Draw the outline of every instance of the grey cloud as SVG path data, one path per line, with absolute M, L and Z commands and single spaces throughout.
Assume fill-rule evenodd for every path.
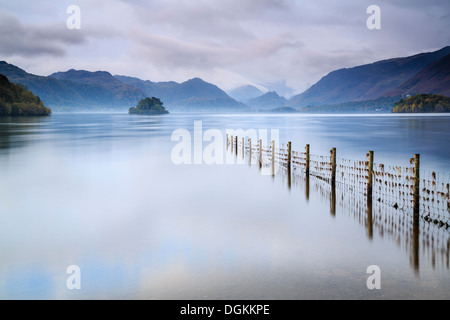
M 102 68 L 113 71 L 116 66 L 122 73 L 135 72 L 153 80 L 178 78 L 187 79 L 195 75 L 210 75 L 211 82 L 246 81 L 267 85 L 281 83 L 300 91 L 333 70 L 372 62 L 383 59 L 437 49 L 450 43 L 448 32 L 450 8 L 449 0 L 359 0 L 318 0 L 314 1 L 284 0 L 105 0 L 98 1 L 78 0 L 83 13 L 82 32 L 74 33 L 67 32 L 64 21 L 58 25 L 49 22 L 58 17 L 65 18 L 65 7 L 51 0 L 44 0 L 45 7 L 38 10 L 43 2 L 32 2 L 30 10 L 25 0 L 5 1 L 2 8 L 20 18 L 5 21 L 4 16 L 0 16 L 0 55 L 16 55 L 32 57 L 28 64 L 44 61 L 47 55 L 62 57 L 58 61 L 69 68 L 77 61 L 79 66 L 101 64 Z M 367 6 L 377 4 L 381 9 L 382 29 L 375 31 L 366 28 Z M 90 40 L 109 37 L 121 37 L 110 41 L 95 42 Z M 89 50 L 68 50 L 70 46 Z M 120 29 L 123 35 L 112 32 Z
M 255 62 L 260 59 L 266 59 L 283 49 L 292 46 L 298 46 L 298 42 L 290 42 L 289 36 L 282 36 L 275 38 L 270 38 L 256 39 L 248 42 L 245 46 L 239 47 L 224 46 L 213 42 L 199 42 L 185 41 L 165 36 L 146 34 L 145 32 L 133 31 L 132 38 L 141 45 L 135 50 L 135 54 L 139 55 L 154 64 L 165 68 L 192 67 L 203 69 L 208 69 L 218 67 L 229 67 L 234 65 Z
M 31 57 L 35 56 L 46 55 L 58 57 L 65 56 L 69 45 L 80 45 L 87 44 L 88 37 L 96 37 L 103 38 L 107 37 L 118 36 L 118 33 L 101 28 L 93 30 L 86 29 L 76 30 L 70 30 L 66 27 L 65 22 L 59 23 L 50 23 L 29 25 L 25 25 L 20 22 L 18 18 L 8 13 L 0 11 L 0 54 L 8 56 L 16 55 L 19 56 Z

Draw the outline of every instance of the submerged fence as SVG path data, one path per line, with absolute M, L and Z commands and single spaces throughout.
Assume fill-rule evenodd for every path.
M 271 141 L 271 146 L 264 146 L 261 139 L 255 143 L 249 138 L 246 143 L 244 137 L 230 136 L 226 135 L 226 148 L 237 154 L 247 155 L 249 164 L 258 163 L 260 168 L 266 167 L 271 168 L 274 176 L 277 166 L 284 168 L 290 184 L 291 174 L 301 174 L 307 177 L 312 176 L 330 184 L 332 188 L 338 187 L 348 192 L 358 193 L 364 195 L 368 201 L 376 201 L 387 205 L 399 210 L 410 212 L 420 216 L 426 221 L 445 228 L 450 227 L 450 174 L 444 176 L 434 171 L 420 170 L 420 155 L 416 154 L 408 162 L 410 166 L 395 166 L 374 162 L 374 152 L 369 150 L 364 160 L 354 160 L 337 157 L 337 148 L 332 148 L 329 155 L 316 155 L 310 153 L 310 144 L 306 145 L 303 152 L 292 150 L 292 145 L 289 141 L 286 146 L 275 148 L 275 142 Z

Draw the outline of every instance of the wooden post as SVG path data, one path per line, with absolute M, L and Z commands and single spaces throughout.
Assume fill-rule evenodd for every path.
M 331 176 L 331 183 L 334 184 L 335 184 L 336 178 L 336 148 L 332 148 L 331 165 L 331 171 L 332 169 Z
M 249 149 L 249 165 L 251 165 L 252 155 L 252 147 L 251 138 L 248 139 Z
M 235 139 L 235 152 L 237 156 L 238 153 L 238 136 L 236 136 Z
M 271 158 L 272 166 L 272 176 L 274 176 L 275 172 L 274 168 L 275 164 L 275 142 L 273 139 L 271 142 L 271 148 L 272 154 L 271 156 L 272 160 Z
M 367 190 L 367 197 L 370 198 L 372 197 L 373 185 L 373 169 L 374 153 L 373 151 L 369 151 L 369 156 L 368 171 Z
M 263 163 L 262 158 L 262 141 L 260 138 L 259 143 L 259 166 L 261 169 L 262 165 L 262 161 Z
M 414 214 L 419 214 L 420 196 L 420 154 L 415 154 L 414 157 L 414 187 L 413 191 L 414 199 Z
M 244 137 L 242 137 L 242 157 L 244 160 L 245 156 L 245 146 Z
M 287 167 L 288 183 L 288 187 L 290 190 L 291 186 L 291 142 L 289 141 L 287 145 Z
M 305 150 L 306 148 L 306 175 L 309 175 L 310 171 L 310 146 L 311 145 L 307 144 Z
M 291 168 L 291 142 L 289 141 L 287 145 L 287 167 L 289 171 Z
M 228 134 L 226 134 L 226 148 L 228 151 L 229 141 Z
M 233 141 L 234 143 L 233 135 L 231 135 L 231 154 L 233 151 Z

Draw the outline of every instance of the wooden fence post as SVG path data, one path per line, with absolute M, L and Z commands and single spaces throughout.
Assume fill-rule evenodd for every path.
M 290 190 L 291 186 L 291 144 L 290 140 L 287 145 L 287 167 L 288 183 L 288 187 Z
M 310 145 L 308 144 L 306 144 L 306 174 L 307 175 L 309 176 L 310 172 Z
M 262 141 L 260 138 L 259 143 L 259 166 L 261 169 L 263 161 L 262 158 Z
M 249 165 L 251 165 L 252 155 L 252 147 L 251 138 L 248 139 L 249 149 Z
M 331 183 L 334 184 L 335 184 L 336 178 L 336 148 L 332 148 L 331 165 Z
M 419 214 L 420 196 L 420 154 L 415 154 L 414 157 L 414 187 L 413 191 L 414 199 L 414 214 Z
M 289 171 L 291 168 L 291 142 L 289 141 L 287 145 L 287 167 Z
M 369 156 L 368 171 L 367 190 L 367 197 L 372 197 L 373 187 L 373 169 L 374 153 L 373 151 L 369 151 Z
M 238 152 L 238 136 L 236 136 L 235 139 L 235 153 L 237 156 Z
M 272 176 L 274 176 L 275 172 L 274 165 L 275 167 L 275 142 L 273 139 L 271 142 L 271 149 L 272 153 L 271 157 L 272 167 Z

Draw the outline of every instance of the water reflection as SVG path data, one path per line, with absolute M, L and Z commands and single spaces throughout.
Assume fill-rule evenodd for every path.
M 420 260 L 425 260 L 431 265 L 433 269 L 438 268 L 449 270 L 450 238 L 449 230 L 424 220 L 419 214 L 398 209 L 354 191 L 347 186 L 340 183 L 329 183 L 322 178 L 307 174 L 301 170 L 294 170 L 290 173 L 289 166 L 282 165 L 274 178 L 283 180 L 283 186 L 287 182 L 288 191 L 293 187 L 304 190 L 305 200 L 309 201 L 311 188 L 314 195 L 319 195 L 323 202 L 329 205 L 331 216 L 344 215 L 357 221 L 360 225 L 365 227 L 368 241 L 372 241 L 376 235 L 382 238 L 386 238 L 409 254 L 411 267 L 418 277 L 421 265 Z
M 305 199 L 309 198 L 310 181 L 312 181 L 312 189 L 320 195 L 323 201 L 329 204 L 332 216 L 339 214 L 347 216 L 359 222 L 360 225 L 365 227 L 368 240 L 373 240 L 375 233 L 382 238 L 387 238 L 409 254 L 412 268 L 418 276 L 421 264 L 420 259 L 425 260 L 434 268 L 440 268 L 449 270 L 450 234 L 447 229 L 421 219 L 420 215 L 396 209 L 387 205 L 358 194 L 350 192 L 344 188 L 334 187 L 321 179 L 310 177 L 300 173 L 292 176 L 296 187 L 305 189 Z
M 446 288 L 448 273 L 433 273 L 432 268 L 448 271 L 448 231 L 379 202 L 351 192 L 339 184 L 332 185 L 316 177 L 282 167 L 274 177 L 257 176 L 259 155 L 256 151 L 246 165 L 242 158 L 242 148 L 237 160 L 243 166 L 175 166 L 170 163 L 170 133 L 177 128 L 191 129 L 198 116 L 156 118 L 121 115 L 57 116 L 47 119 L 52 125 L 41 126 L 38 121 L 1 130 L 16 147 L 14 133 L 26 128 L 27 147 L 13 154 L 22 164 L 0 157 L 5 169 L 0 172 L 2 235 L 2 256 L 0 294 L 9 298 L 11 287 L 27 288 L 27 273 L 37 265 L 43 267 L 37 279 L 47 273 L 49 278 L 60 277 L 52 284 L 65 284 L 65 269 L 68 263 L 83 263 L 86 284 L 96 283 L 100 293 L 83 291 L 83 297 L 110 297 L 114 288 L 117 297 L 134 297 L 140 289 L 145 297 L 162 298 L 165 291 L 168 297 L 203 298 L 208 288 L 217 298 L 255 297 L 302 297 L 368 297 L 364 279 L 357 279 L 361 273 L 360 266 L 375 257 L 379 263 L 394 268 L 401 266 L 427 276 L 445 278 L 438 286 Z M 398 275 L 393 284 L 406 296 L 410 287 L 435 289 L 434 282 L 414 281 L 403 287 L 404 279 L 415 280 L 412 272 L 410 276 Z M 230 125 L 230 116 L 205 116 L 205 128 L 215 127 L 224 128 Z M 266 118 L 251 123 L 258 127 L 265 127 L 260 121 L 300 123 L 306 119 Z M 231 117 L 240 127 L 247 128 L 253 117 Z M 320 126 L 330 125 L 328 118 L 313 129 L 320 135 Z M 64 289 L 56 297 L 74 297 Z M 448 293 L 441 290 L 435 295 L 448 298 Z M 35 289 L 35 281 L 29 280 L 28 286 Z M 330 275 L 331 269 L 338 269 L 335 277 Z M 127 288 L 129 295 L 123 294 L 121 285 Z M 386 251 L 396 256 L 384 256 Z M 24 293 L 11 296 L 24 297 Z M 423 291 L 416 295 L 427 296 Z M 312 146 L 319 146 L 317 139 Z M 35 170 L 36 162 L 41 170 Z M 177 290 L 185 290 L 177 296 Z
M 372 201 L 372 197 L 367 197 L 367 235 L 370 240 L 374 239 L 373 238 L 373 220 L 372 216 L 373 214 Z
M 0 117 L 0 152 L 5 152 L 9 153 L 12 148 L 18 148 L 26 146 L 30 142 L 39 138 L 39 134 L 45 130 L 44 124 L 48 123 L 49 119 L 45 117 Z

